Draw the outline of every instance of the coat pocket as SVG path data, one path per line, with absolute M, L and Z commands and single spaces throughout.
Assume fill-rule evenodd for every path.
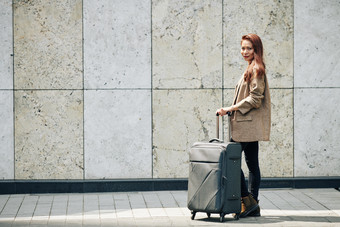
M 238 115 L 236 118 L 237 123 L 238 122 L 247 121 L 252 121 L 252 116 L 248 115 Z

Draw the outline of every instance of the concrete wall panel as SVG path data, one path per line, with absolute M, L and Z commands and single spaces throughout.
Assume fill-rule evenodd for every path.
M 10 0 L 4 0 L 0 2 L 0 51 L 1 55 L 0 62 L 0 89 L 13 89 L 13 57 L 11 56 L 13 52 L 12 31 L 12 6 Z
M 71 90 L 55 90 L 53 91 L 15 91 L 15 179 L 83 179 L 83 92 Z
M 294 171 L 296 177 L 309 176 L 339 176 L 340 172 L 340 167 L 339 163 L 340 157 L 340 142 L 338 137 L 339 133 L 340 123 L 339 119 L 340 113 L 340 109 L 335 106 L 340 102 L 340 88 L 335 88 L 333 89 L 299 89 L 295 90 L 294 99 L 295 106 L 294 107 L 294 151 Z
M 250 33 L 254 33 L 260 36 L 262 40 L 264 48 L 264 59 L 267 66 L 267 74 L 271 88 L 293 88 L 293 53 L 294 41 L 293 0 L 282 1 L 276 0 L 259 0 L 255 1 L 243 0 L 239 1 L 227 0 L 224 3 L 224 13 L 223 17 L 225 21 L 223 25 L 224 43 L 224 84 L 225 88 L 234 88 L 246 68 L 247 64 L 243 59 L 240 53 L 240 42 L 243 35 Z
M 314 0 L 305 1 L 294 1 L 294 14 L 295 18 L 294 23 L 294 42 L 295 40 L 294 49 L 294 73 L 295 71 L 294 81 L 295 87 L 302 87 L 306 88 L 311 87 L 340 87 L 340 78 L 339 74 L 340 70 L 340 63 L 339 59 L 340 53 L 339 43 L 340 37 L 340 2 L 335 0 L 326 0 L 322 1 Z
M 82 75 L 82 0 L 61 0 L 57 1 L 51 0 L 36 0 L 30 1 L 14 0 L 14 68 L 15 72 L 14 76 L 16 89 L 82 89 L 83 84 Z
M 152 39 L 153 57 L 153 88 L 222 88 L 222 74 L 222 5 L 220 0 L 199 1 L 195 0 L 182 0 L 174 2 L 167 0 L 156 0 L 152 2 L 152 29 L 153 35 Z
M 222 99 L 221 89 L 197 89 L 195 90 L 155 90 L 153 93 L 153 173 L 155 178 L 183 178 L 188 177 L 188 152 L 193 143 L 199 141 L 209 141 L 209 139 L 216 137 L 216 118 L 215 113 L 216 109 L 222 105 Z
M 85 175 L 86 179 L 121 178 L 152 178 L 152 170 L 151 135 L 152 131 L 151 126 L 151 92 L 147 90 L 119 90 L 111 91 L 103 90 L 93 91 L 85 91 Z
M 13 115 L 13 91 L 7 91 L 0 90 L 0 129 L 1 127 L 0 134 L 0 179 L 14 179 L 14 138 Z
M 130 0 L 122 1 L 100 0 L 84 0 L 84 59 L 85 81 L 85 88 L 97 89 L 104 88 L 151 88 L 151 3 L 149 0 L 145 1 L 136 1 Z

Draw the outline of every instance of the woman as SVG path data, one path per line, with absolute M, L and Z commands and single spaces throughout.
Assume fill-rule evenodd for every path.
M 263 61 L 263 48 L 261 38 L 254 34 L 243 35 L 241 42 L 241 53 L 245 61 L 248 61 L 248 66 L 238 83 L 236 87 L 232 106 L 222 108 L 217 110 L 217 113 L 223 116 L 228 112 L 232 112 L 231 119 L 231 130 L 232 140 L 241 143 L 245 155 L 245 159 L 249 170 L 249 193 L 247 188 L 243 171 L 241 171 L 241 212 L 240 217 L 253 216 L 260 216 L 260 209 L 258 203 L 258 195 L 261 178 L 258 157 L 258 141 L 268 141 L 270 136 L 271 116 L 271 106 L 269 88 L 265 70 L 265 65 Z

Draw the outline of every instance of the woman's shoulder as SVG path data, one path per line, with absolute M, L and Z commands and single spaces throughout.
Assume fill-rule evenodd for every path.
M 264 77 L 265 76 L 265 72 L 261 72 L 258 68 L 254 67 L 253 66 L 252 73 L 252 77 L 259 78 Z

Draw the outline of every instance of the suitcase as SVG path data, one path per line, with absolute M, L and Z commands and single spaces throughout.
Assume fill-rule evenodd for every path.
M 189 152 L 189 167 L 188 190 L 188 197 L 187 206 L 192 215 L 191 218 L 193 220 L 197 212 L 206 212 L 209 219 L 212 213 L 216 213 L 220 214 L 220 221 L 223 222 L 225 214 L 235 213 L 234 218 L 238 221 L 241 210 L 241 157 L 242 149 L 240 143 L 231 142 L 223 143 L 225 142 L 219 140 L 219 117 L 217 114 L 216 129 L 217 139 L 213 139 L 208 142 L 198 142 L 194 143 Z M 228 117 L 229 129 L 228 137 L 230 141 L 230 116 Z

